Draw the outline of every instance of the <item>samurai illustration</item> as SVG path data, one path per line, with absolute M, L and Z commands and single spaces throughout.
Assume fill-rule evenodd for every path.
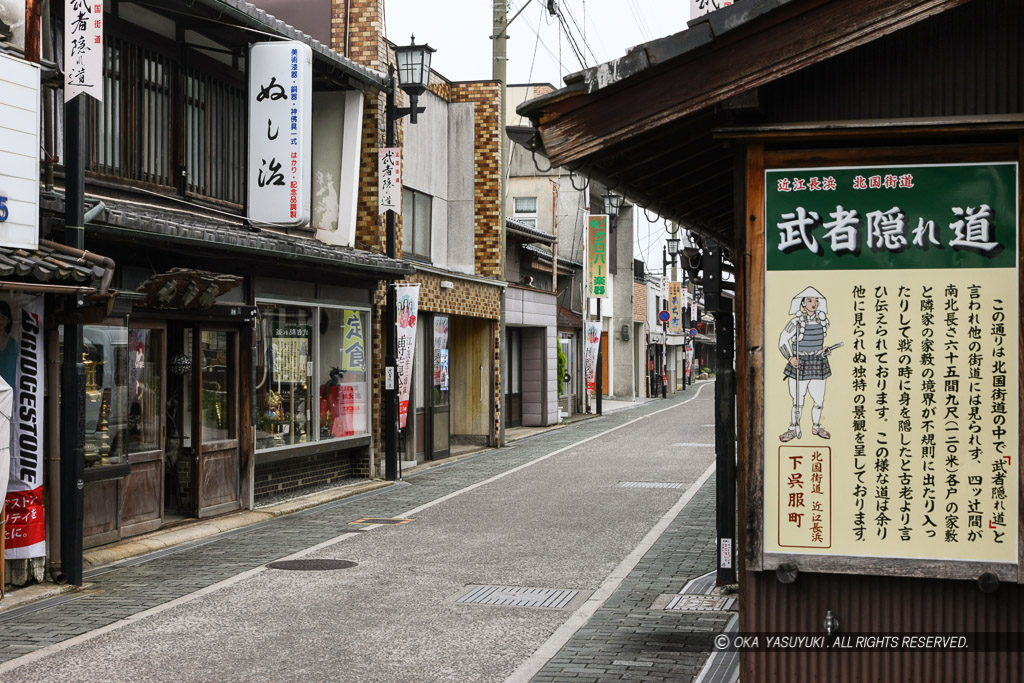
M 828 357 L 833 350 L 842 346 L 842 342 L 827 348 L 824 343 L 829 327 L 826 299 L 814 287 L 807 287 L 792 300 L 790 315 L 794 315 L 779 337 L 779 349 L 787 361 L 784 374 L 788 381 L 792 405 L 791 422 L 788 430 L 778 437 L 784 443 L 796 438 L 802 438 L 801 417 L 805 398 L 808 392 L 813 400 L 811 434 L 827 440 L 831 434 L 821 426 L 821 417 L 824 404 L 826 380 L 832 375 Z

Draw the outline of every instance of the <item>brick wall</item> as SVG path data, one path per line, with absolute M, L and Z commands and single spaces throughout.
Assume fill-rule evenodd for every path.
M 475 202 L 476 251 L 475 255 L 477 275 L 502 279 L 502 250 L 500 225 L 501 175 L 500 147 L 501 143 L 500 126 L 500 83 L 495 81 L 451 83 L 452 102 L 471 102 L 475 104 L 475 150 L 474 154 L 475 178 L 474 196 Z
M 254 496 L 257 501 L 270 496 L 356 477 L 367 478 L 367 448 L 358 448 L 347 451 L 324 453 L 255 466 Z
M 647 288 L 645 284 L 634 281 L 633 286 L 634 291 L 633 298 L 633 320 L 636 322 L 642 322 L 646 320 L 647 304 Z

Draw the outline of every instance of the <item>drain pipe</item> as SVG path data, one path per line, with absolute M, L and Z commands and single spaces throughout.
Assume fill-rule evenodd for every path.
M 39 244 L 60 253 L 77 257 L 105 269 L 98 291 L 99 294 L 107 294 L 115 269 L 115 262 L 110 258 L 62 244 L 40 238 Z M 86 215 L 85 223 L 96 216 L 106 208 L 100 201 Z
M 46 457 L 47 465 L 48 487 L 47 501 L 49 534 L 50 576 L 53 581 L 59 584 L 67 583 L 67 578 L 63 572 L 61 562 L 61 520 L 60 433 L 60 410 L 58 401 L 50 399 L 46 406 L 46 420 L 50 426 L 47 431 L 48 440 Z M 59 332 L 56 328 L 46 332 L 46 347 L 47 369 L 46 375 L 47 393 L 50 397 L 58 397 L 60 386 Z

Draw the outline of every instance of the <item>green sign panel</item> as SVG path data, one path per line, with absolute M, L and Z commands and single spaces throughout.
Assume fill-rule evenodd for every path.
M 1016 264 L 1017 166 L 1014 162 L 923 166 L 885 166 L 772 170 L 766 172 L 766 256 L 768 270 L 969 268 L 1012 267 Z

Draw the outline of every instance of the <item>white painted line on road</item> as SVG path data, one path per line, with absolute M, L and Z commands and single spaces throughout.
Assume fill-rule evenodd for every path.
M 46 647 L 18 658 L 0 664 L 0 675 L 40 660 L 46 657 L 160 613 L 248 579 L 266 570 L 267 566 L 263 565 L 236 575 L 229 578 L 168 602 L 143 611 L 102 627 Z M 347 533 L 279 559 L 274 561 L 284 561 L 297 559 L 350 538 L 356 537 L 360 534 Z
M 677 502 L 658 522 L 631 553 L 613 570 L 594 594 L 528 659 L 511 675 L 506 679 L 505 683 L 525 683 L 531 680 L 549 660 L 555 657 L 576 632 L 586 624 L 619 586 L 688 503 L 715 471 L 717 463 L 711 463 L 702 475 L 683 495 Z
M 262 565 L 171 601 L 140 612 L 108 625 L 0 664 L 0 675 L 74 646 L 129 625 L 248 579 L 266 570 L 266 566 Z M 699 396 L 701 387 L 697 394 L 683 402 L 645 415 L 553 452 L 486 480 L 464 488 L 397 516 L 410 517 L 418 512 L 499 479 L 585 443 L 652 416 L 684 405 Z M 283 561 L 297 559 L 340 542 L 361 535 L 348 532 L 275 561 Z M 382 525 L 367 525 L 364 529 L 372 529 Z M 686 500 L 693 495 L 687 492 L 681 500 Z M 701 481 L 709 476 L 706 472 Z
M 593 440 L 611 433 L 663 412 L 685 405 L 699 396 L 702 389 L 702 385 L 694 396 L 680 403 L 649 413 L 607 430 L 559 449 L 487 479 L 441 497 L 425 504 L 402 513 L 399 517 L 410 517 L 441 503 L 520 471 Z

